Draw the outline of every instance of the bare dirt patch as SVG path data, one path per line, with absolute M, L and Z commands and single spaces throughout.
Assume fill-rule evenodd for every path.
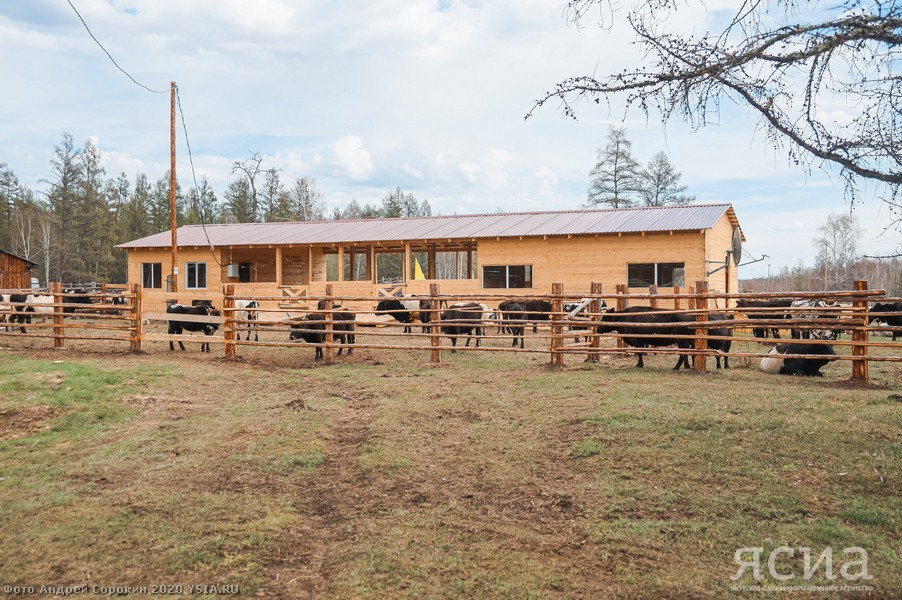
M 28 405 L 0 413 L 0 441 L 16 439 L 41 431 L 50 429 L 52 420 L 59 411 L 54 407 L 43 405 Z

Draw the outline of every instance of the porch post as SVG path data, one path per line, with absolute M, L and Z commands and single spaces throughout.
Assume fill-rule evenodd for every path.
M 405 284 L 409 282 L 411 278 L 410 274 L 411 256 L 411 249 L 410 242 L 404 241 L 404 255 L 403 276 Z
M 277 286 L 282 284 L 283 275 L 282 252 L 282 246 L 276 246 L 275 251 L 276 280 Z

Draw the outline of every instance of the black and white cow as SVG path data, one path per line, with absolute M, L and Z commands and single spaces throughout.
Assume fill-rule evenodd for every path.
M 754 301 L 743 299 L 739 299 L 736 304 L 736 308 L 750 319 L 771 320 L 787 319 L 789 315 L 786 310 L 779 310 L 789 308 L 792 304 L 792 300 L 784 299 L 760 301 Z M 767 338 L 770 332 L 775 339 L 780 339 L 779 328 L 770 325 L 766 327 L 753 328 L 753 335 L 757 338 Z M 754 310 L 747 312 L 743 311 L 746 307 Z
M 879 313 L 870 317 L 870 323 L 878 322 L 882 323 L 887 327 L 896 328 L 892 330 L 892 341 L 896 341 L 897 336 L 902 338 L 902 302 L 894 303 L 877 303 L 870 307 L 870 313 Z
M 809 339 L 834 340 L 838 338 L 840 330 L 801 328 L 791 328 L 791 335 L 793 339 Z M 810 299 L 806 300 L 792 301 L 791 308 L 803 308 L 807 309 L 818 308 L 835 308 L 840 306 L 838 302 L 829 303 L 820 299 Z M 809 321 L 821 318 L 826 318 L 813 311 L 798 311 L 790 313 L 790 318 L 799 325 L 803 325 L 805 321 Z
M 826 357 L 837 356 L 832 346 L 824 344 L 787 343 L 779 345 L 771 350 L 768 357 L 761 359 L 760 370 L 772 374 L 777 374 L 811 376 L 822 376 L 820 369 L 831 361 L 829 358 L 806 358 L 782 357 L 782 355 L 817 355 Z
M 240 318 L 245 321 L 247 332 L 246 337 L 246 341 L 250 341 L 251 332 L 253 329 L 254 337 L 254 341 L 259 341 L 258 334 L 259 311 L 260 303 L 256 300 L 236 300 L 234 306 L 238 309 L 244 309 L 244 313 L 236 312 L 236 318 Z M 240 332 L 238 337 L 240 338 Z

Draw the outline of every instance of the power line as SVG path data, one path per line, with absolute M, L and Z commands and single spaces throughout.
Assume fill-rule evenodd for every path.
M 91 37 L 110 59 L 115 66 L 133 82 L 140 87 L 150 92 L 160 94 L 167 93 L 171 90 L 154 90 L 140 83 L 120 66 L 101 43 L 97 39 L 91 31 L 87 24 L 73 4 L 71 0 L 67 0 L 68 3 L 80 20 Z
M 216 255 L 215 251 L 206 228 L 205 217 L 204 215 L 205 209 L 202 198 L 198 187 L 191 149 L 183 111 L 181 105 L 178 87 L 175 86 L 176 100 L 184 131 L 185 138 L 194 184 L 194 188 L 198 203 L 199 214 L 202 228 L 214 259 L 221 268 L 222 265 Z

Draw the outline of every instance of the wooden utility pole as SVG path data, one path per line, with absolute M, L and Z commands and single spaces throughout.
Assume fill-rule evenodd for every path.
M 171 83 L 171 98 L 170 159 L 170 201 L 171 223 L 171 292 L 178 292 L 178 267 L 177 244 L 177 222 L 176 181 L 176 84 L 173 80 Z

